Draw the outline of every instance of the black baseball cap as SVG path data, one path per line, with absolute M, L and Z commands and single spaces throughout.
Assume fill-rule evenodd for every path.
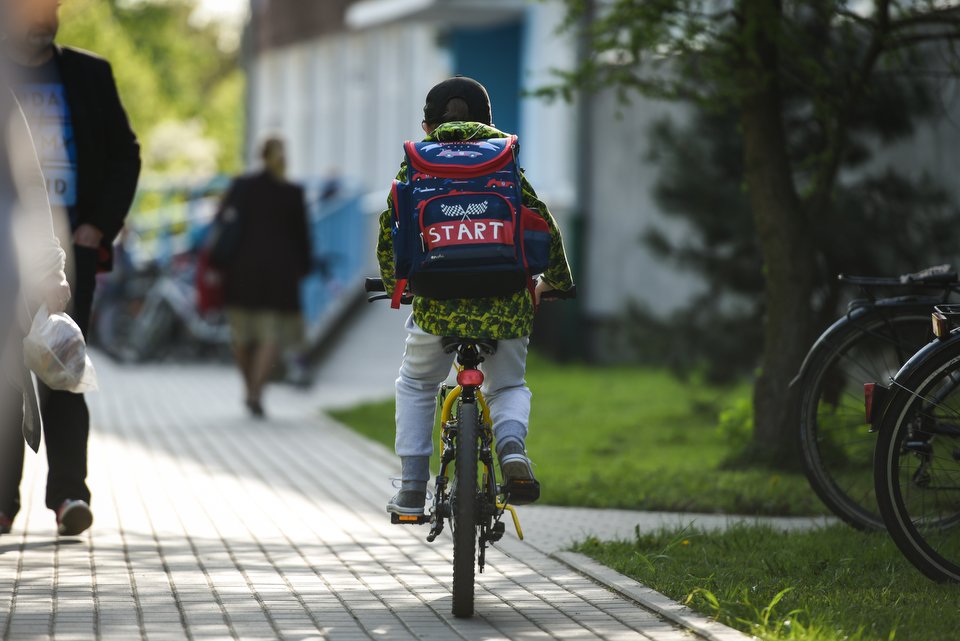
M 492 110 L 488 93 L 482 84 L 471 78 L 459 75 L 443 81 L 432 88 L 427 95 L 424 110 L 424 120 L 431 125 L 439 124 L 445 114 L 448 102 L 455 98 L 460 98 L 467 104 L 471 121 L 492 125 Z

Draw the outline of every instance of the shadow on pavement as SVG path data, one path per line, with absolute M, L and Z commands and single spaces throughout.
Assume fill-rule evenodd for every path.
M 84 543 L 81 539 L 54 539 L 42 541 L 36 541 L 24 544 L 19 542 L 0 545 L 0 556 L 7 553 L 20 552 L 21 550 L 28 551 L 58 546 L 67 546 L 80 545 Z

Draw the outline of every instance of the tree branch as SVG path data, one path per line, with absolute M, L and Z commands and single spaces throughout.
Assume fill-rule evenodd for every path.
M 824 150 L 825 161 L 813 182 L 809 200 L 812 212 L 823 212 L 828 210 L 828 204 L 836 182 L 841 162 L 841 158 L 847 142 L 847 130 L 855 109 L 865 92 L 870 77 L 877 63 L 885 49 L 890 27 L 890 8 L 891 0 L 878 0 L 875 25 L 871 39 L 848 92 L 842 97 L 832 127 L 828 127 L 826 134 L 827 141 Z
M 837 14 L 854 22 L 862 26 L 868 27 L 872 30 L 876 28 L 877 24 L 875 21 L 850 10 L 841 8 L 836 10 Z
M 890 21 L 889 25 L 890 31 L 896 31 L 911 27 L 920 26 L 950 24 L 955 25 L 960 24 L 960 7 L 954 6 L 940 9 L 936 9 L 925 12 L 908 14 Z

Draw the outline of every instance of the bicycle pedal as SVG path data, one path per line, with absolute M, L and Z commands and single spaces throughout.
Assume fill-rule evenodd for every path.
M 418 515 L 399 515 L 391 512 L 391 524 L 410 525 L 420 525 L 430 523 L 431 518 L 428 514 Z
M 509 503 L 513 505 L 523 505 L 535 502 L 540 496 L 540 483 L 534 479 L 529 480 L 515 480 L 510 482 L 503 486 L 502 490 L 509 498 Z

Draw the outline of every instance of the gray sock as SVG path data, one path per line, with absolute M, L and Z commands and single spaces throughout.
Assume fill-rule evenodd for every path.
M 521 454 L 525 452 L 525 444 L 523 440 L 516 436 L 508 436 L 497 440 L 496 447 L 498 459 L 508 454 L 521 453 Z
M 509 442 L 516 442 L 520 444 L 521 448 L 525 446 L 525 439 L 527 435 L 527 427 L 521 422 L 514 420 L 507 420 L 496 425 L 494 430 L 496 439 L 498 453 L 501 447 Z
M 430 475 L 429 466 L 429 456 L 406 456 L 401 458 L 402 468 L 402 475 L 401 490 L 409 490 L 425 492 Z

